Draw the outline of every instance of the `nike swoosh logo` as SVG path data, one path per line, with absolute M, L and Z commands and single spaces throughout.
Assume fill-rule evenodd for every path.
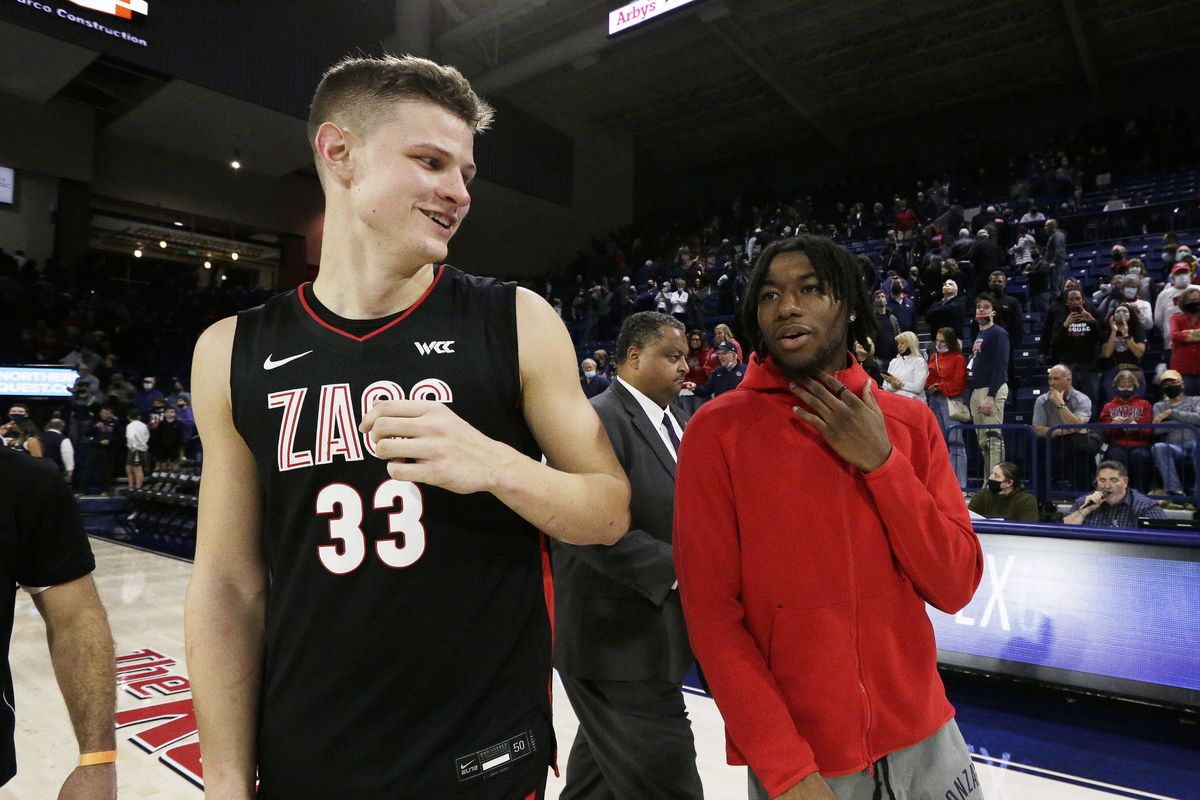
M 268 356 L 263 365 L 264 370 L 271 370 L 303 357 L 313 352 L 313 349 L 302 353 L 278 360 L 273 360 L 273 354 Z

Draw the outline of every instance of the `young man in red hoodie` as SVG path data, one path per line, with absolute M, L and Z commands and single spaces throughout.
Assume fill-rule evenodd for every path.
M 907 796 L 981 800 L 982 792 L 937 672 L 935 642 L 925 603 L 951 614 L 968 604 L 982 576 L 982 555 L 935 419 L 924 403 L 879 392 L 847 350 L 875 330 L 853 255 L 824 238 L 805 236 L 774 242 L 763 251 L 748 283 L 743 328 L 756 347 L 741 387 L 707 403 L 694 417 L 682 442 L 678 465 L 674 531 L 676 567 L 690 639 L 726 725 L 729 762 L 749 765 L 749 798 L 789 800 Z

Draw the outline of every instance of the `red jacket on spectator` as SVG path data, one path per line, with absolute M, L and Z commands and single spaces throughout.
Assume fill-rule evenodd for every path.
M 1113 423 L 1115 417 L 1126 420 L 1128 425 L 1147 424 L 1152 423 L 1152 408 L 1148 401 L 1141 397 L 1135 397 L 1128 400 L 1119 398 L 1114 398 L 1104 405 L 1101 411 L 1099 421 L 1105 424 Z M 1126 447 L 1149 447 L 1152 441 L 1153 430 L 1131 428 L 1105 431 L 1106 437 L 1115 445 Z
M 910 208 L 904 210 L 896 213 L 894 218 L 895 228 L 896 232 L 906 232 L 914 229 L 920 224 L 920 220 L 917 214 Z
M 930 355 L 928 365 L 928 375 L 925 386 L 926 390 L 935 387 L 944 395 L 949 398 L 956 398 L 962 396 L 966 391 L 967 385 L 966 364 L 965 357 L 960 353 L 939 353 L 935 352 Z
M 708 364 L 711 357 L 715 357 L 716 349 L 705 346 L 698 350 L 689 350 L 686 359 L 689 368 L 684 380 L 701 385 L 705 383 L 715 368 L 710 368 Z
M 1173 347 L 1170 368 L 1176 370 L 1185 375 L 1192 374 L 1200 374 L 1200 342 L 1187 342 L 1187 332 L 1193 330 L 1200 330 L 1200 318 L 1193 320 L 1187 312 L 1182 312 L 1170 317 L 1170 337 Z
M 983 573 L 983 558 L 934 415 L 920 403 L 878 390 L 875 394 L 893 450 L 882 466 L 865 474 L 838 456 L 816 429 L 796 416 L 788 379 L 772 361 L 753 355 L 741 386 L 708 402 L 692 417 L 680 447 L 675 498 L 674 559 L 689 637 L 726 725 L 728 763 L 749 764 L 773 798 L 816 770 L 833 777 L 867 770 L 885 754 L 916 744 L 937 731 L 954 715 L 936 669 L 936 645 L 925 603 L 952 615 L 970 601 Z M 856 362 L 835 377 L 860 398 L 870 378 Z

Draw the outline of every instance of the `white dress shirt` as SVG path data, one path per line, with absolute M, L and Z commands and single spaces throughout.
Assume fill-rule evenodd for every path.
M 677 461 L 677 454 L 674 446 L 671 442 L 663 422 L 664 412 L 671 421 L 676 436 L 681 440 L 683 433 L 678 421 L 668 409 L 659 406 L 630 384 L 617 377 L 615 380 L 628 390 L 645 412 L 667 449 Z

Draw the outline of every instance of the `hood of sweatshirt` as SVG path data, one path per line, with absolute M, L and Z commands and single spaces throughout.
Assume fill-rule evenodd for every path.
M 752 353 L 746 373 L 737 391 L 755 391 L 765 393 L 779 392 L 788 395 L 794 403 L 799 401 L 789 388 L 791 382 L 771 356 L 762 357 L 757 353 Z M 870 378 L 854 356 L 847 352 L 848 367 L 835 373 L 835 378 L 861 399 L 867 382 Z

